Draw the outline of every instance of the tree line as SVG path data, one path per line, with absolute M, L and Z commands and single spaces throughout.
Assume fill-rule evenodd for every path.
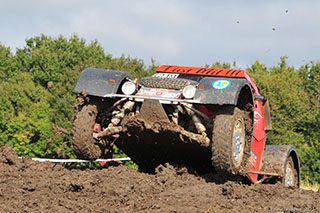
M 89 67 L 129 71 L 134 77 L 139 78 L 151 75 L 157 66 L 152 59 L 152 65 L 146 66 L 143 60 L 124 55 L 117 57 L 107 54 L 97 41 L 87 42 L 75 35 L 69 38 L 61 37 L 53 38 L 42 35 L 27 39 L 24 47 L 16 49 L 14 54 L 10 48 L 0 44 L 0 145 L 5 143 L 13 146 L 19 155 L 36 157 L 75 158 L 70 142 L 72 138 L 71 131 L 76 94 L 72 92 L 76 81 L 81 71 Z M 303 179 L 308 182 L 320 182 L 320 62 L 310 62 L 298 68 L 288 65 L 286 61 L 286 57 L 282 57 L 277 66 L 269 67 L 257 61 L 246 69 L 264 96 L 268 98 L 271 104 L 271 111 L 273 130 L 267 134 L 268 144 L 291 144 L 296 147 L 300 156 L 300 161 Z M 231 64 L 216 62 L 205 67 L 237 68 L 235 63 Z

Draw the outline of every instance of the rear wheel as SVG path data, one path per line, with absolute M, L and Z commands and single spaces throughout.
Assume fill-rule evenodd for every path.
M 292 157 L 289 157 L 286 163 L 284 171 L 284 176 L 282 180 L 283 184 L 287 187 L 298 187 L 299 183 L 298 182 L 298 173 L 295 167 L 293 162 Z
M 241 166 L 243 160 L 246 147 L 245 134 L 245 127 L 244 114 L 241 110 L 236 107 L 231 107 L 231 106 L 223 109 L 216 117 L 214 121 L 212 140 L 212 162 L 214 166 L 218 172 L 225 172 L 234 174 L 238 174 L 240 170 Z
M 98 113 L 98 109 L 97 105 L 89 102 L 82 107 L 77 113 L 74 122 L 72 131 L 73 135 L 72 146 L 75 153 L 79 158 L 84 159 L 97 159 L 103 155 L 103 148 L 102 144 L 98 143 L 93 137 L 93 131 L 96 120 Z

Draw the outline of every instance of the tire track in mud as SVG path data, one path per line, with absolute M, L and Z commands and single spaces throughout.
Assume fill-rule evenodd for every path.
M 17 153 L 7 146 L 1 146 L 0 151 L 0 212 L 232 212 L 236 211 L 243 212 L 266 212 L 272 210 L 276 211 L 295 210 L 312 210 L 319 213 L 320 203 L 320 192 L 316 192 L 299 189 L 287 188 L 279 184 L 266 184 L 250 185 L 229 181 L 222 183 L 206 181 L 216 178 L 209 175 L 205 178 L 197 176 L 192 169 L 184 167 L 177 168 L 167 164 L 159 166 L 154 174 L 147 174 L 123 166 L 111 167 L 100 169 L 68 169 L 59 164 L 34 162 L 29 158 L 18 159 Z

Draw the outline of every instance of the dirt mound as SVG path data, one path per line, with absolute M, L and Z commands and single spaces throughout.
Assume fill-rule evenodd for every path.
M 320 193 L 298 189 L 286 188 L 279 184 L 275 185 L 248 185 L 229 181 L 221 184 L 214 182 L 207 182 L 208 178 L 199 177 L 191 168 L 177 167 L 167 164 L 157 167 L 155 174 L 147 174 L 122 166 L 94 170 L 68 169 L 59 164 L 35 162 L 27 158 L 19 159 L 16 153 L 9 146 L 2 146 L 0 150 L 0 206 L 1 212 L 232 212 L 237 211 L 242 212 L 291 211 L 311 211 L 318 212 L 320 208 Z
M 0 147 L 0 164 L 14 165 L 16 164 L 20 165 L 21 161 L 18 157 L 17 153 L 11 147 L 7 145 L 4 145 Z

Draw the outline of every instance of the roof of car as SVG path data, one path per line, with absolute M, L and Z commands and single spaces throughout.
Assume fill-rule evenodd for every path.
M 241 78 L 245 78 L 246 74 L 246 70 L 234 69 L 226 69 L 214 68 L 194 67 L 183 66 L 167 65 L 161 65 L 160 67 L 156 69 L 156 72 L 177 73 L 180 74 L 201 75 L 212 76 L 234 77 Z

